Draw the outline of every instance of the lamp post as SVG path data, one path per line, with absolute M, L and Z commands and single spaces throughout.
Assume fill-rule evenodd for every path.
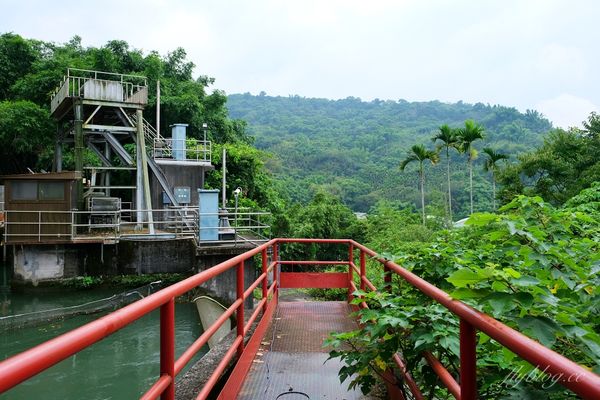
M 237 238 L 238 218 L 238 200 L 239 196 L 242 191 L 241 187 L 237 187 L 233 192 L 235 200 L 235 215 L 234 219 L 235 223 L 234 234 L 235 245 L 237 245 Z
M 202 161 L 206 161 L 207 159 L 207 133 L 208 125 L 207 123 L 203 123 L 202 125 L 203 133 L 203 144 L 202 142 L 203 150 L 203 157 Z

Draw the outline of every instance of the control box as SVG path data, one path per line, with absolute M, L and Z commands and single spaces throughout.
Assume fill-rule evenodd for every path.
M 175 198 L 180 205 L 185 204 L 190 204 L 191 202 L 191 188 L 189 187 L 175 187 L 174 190 L 174 194 Z

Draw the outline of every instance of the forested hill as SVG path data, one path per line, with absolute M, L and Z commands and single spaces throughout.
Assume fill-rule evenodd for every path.
M 256 96 L 247 93 L 228 96 L 227 106 L 232 117 L 248 121 L 247 131 L 256 138 L 256 146 L 273 154 L 267 165 L 283 185 L 285 192 L 294 200 L 305 201 L 320 187 L 339 196 L 356 211 L 366 211 L 380 199 L 413 203 L 418 199 L 417 175 L 410 170 L 401 173 L 398 166 L 412 144 L 423 143 L 432 148 L 431 137 L 440 125 L 445 124 L 455 127 L 463 125 L 466 119 L 473 119 L 485 127 L 486 139 L 475 146 L 479 149 L 489 146 L 508 154 L 514 160 L 516 154 L 532 149 L 542 143 L 543 135 L 552 128 L 551 123 L 535 110 L 522 113 L 513 108 L 461 102 L 450 104 L 437 101 L 419 102 L 373 100 L 368 102 L 352 97 L 340 100 L 315 99 L 296 96 L 274 97 L 263 94 Z M 464 155 L 454 154 L 453 196 L 456 200 L 457 216 L 465 215 L 468 195 L 465 185 L 466 159 Z M 481 170 L 481 161 L 476 162 L 475 191 L 476 210 L 487 210 L 491 201 L 491 186 L 488 175 Z M 434 204 L 443 204 L 444 162 L 428 170 L 427 183 L 428 200 Z

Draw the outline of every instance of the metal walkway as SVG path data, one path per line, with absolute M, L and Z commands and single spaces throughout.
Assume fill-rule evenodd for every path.
M 347 388 L 349 380 L 340 385 L 338 372 L 342 365 L 339 359 L 327 361 L 329 348 L 323 348 L 322 343 L 330 332 L 341 332 L 356 329 L 357 325 L 348 315 L 352 311 L 347 302 L 291 301 L 281 301 L 278 306 L 273 322 L 264 337 L 260 347 L 237 399 L 243 400 L 266 399 L 281 399 L 285 400 L 300 399 L 347 400 L 366 399 L 359 390 L 352 391 Z

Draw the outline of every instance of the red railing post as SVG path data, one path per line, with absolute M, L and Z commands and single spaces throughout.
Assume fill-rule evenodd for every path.
M 460 322 L 460 378 L 461 400 L 475 400 L 477 396 L 476 351 L 476 330 L 473 326 L 463 319 L 461 317 Z
M 242 355 L 244 348 L 244 343 L 243 339 L 244 335 L 244 328 L 245 324 L 244 315 L 244 273 L 244 262 L 243 260 L 238 263 L 237 269 L 237 300 L 241 299 L 242 301 L 238 307 L 236 313 L 236 328 L 237 336 L 242 338 L 238 347 L 237 351 L 237 355 L 240 356 Z
M 354 262 L 354 247 L 352 243 L 349 243 L 349 255 L 348 262 L 349 260 L 348 269 L 348 294 L 347 298 L 349 303 L 353 298 L 352 288 L 351 283 L 353 282 L 354 278 L 354 270 L 353 266 Z
M 266 275 L 265 276 L 262 282 L 262 298 L 265 299 L 267 298 L 268 288 L 268 267 L 267 248 L 263 249 L 261 253 L 262 261 L 262 273 Z M 263 307 L 263 313 L 266 312 L 267 308 L 267 301 L 265 301 Z
M 175 305 L 174 298 L 172 298 L 160 307 L 160 375 L 167 375 L 171 377 L 171 382 L 162 394 L 161 396 L 161 400 L 175 400 Z
M 366 265 L 365 254 L 363 250 L 361 248 L 360 253 L 360 287 L 361 291 L 365 291 L 365 286 L 366 286 L 365 282 L 363 278 L 366 277 Z
M 392 288 L 392 272 L 390 268 L 386 265 L 384 265 L 384 284 L 383 291 L 390 292 L 391 292 Z
M 273 245 L 273 253 L 272 251 L 273 262 L 275 262 L 273 269 L 273 279 L 275 283 L 273 296 L 274 295 L 278 300 L 279 286 L 278 276 L 279 274 L 278 270 L 279 268 L 279 264 L 277 263 L 279 255 L 278 254 L 278 244 L 276 241 Z

